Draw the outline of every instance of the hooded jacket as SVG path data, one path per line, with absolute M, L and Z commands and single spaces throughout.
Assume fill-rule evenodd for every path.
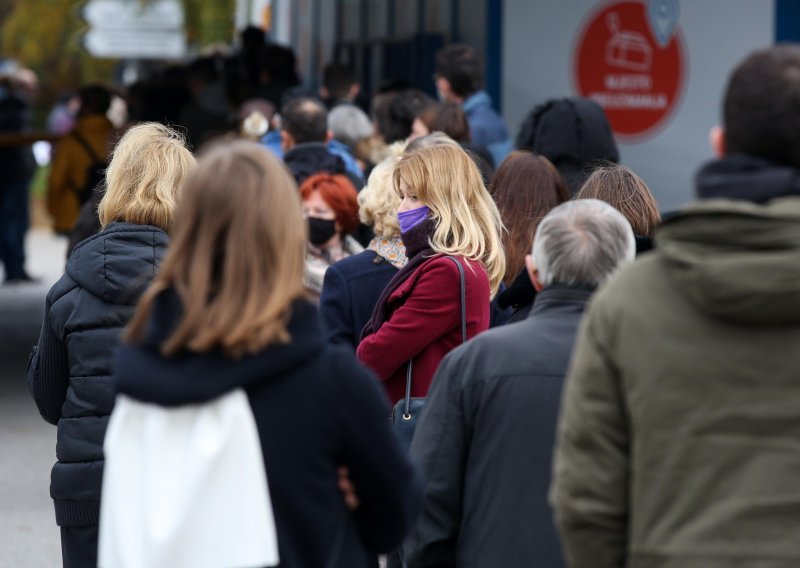
M 299 186 L 309 177 L 318 173 L 338 174 L 346 176 L 351 182 L 356 190 L 360 190 L 363 185 L 363 180 L 357 177 L 347 169 L 344 160 L 338 155 L 331 152 L 326 144 L 321 142 L 297 144 L 285 154 L 283 159 Z
M 139 345 L 123 345 L 115 360 L 115 378 L 118 392 L 140 401 L 168 407 L 210 401 L 235 389 L 243 389 L 248 397 L 260 439 L 276 526 L 281 567 L 340 566 L 350 568 L 377 566 L 377 555 L 398 546 L 416 515 L 421 495 L 420 480 L 396 441 L 387 418 L 390 410 L 377 380 L 355 361 L 351 350 L 326 345 L 317 310 L 309 303 L 300 300 L 293 305 L 288 325 L 291 343 L 270 346 L 258 353 L 234 360 L 215 350 L 204 353 L 181 352 L 168 358 L 161 355 L 159 348 L 181 317 L 182 307 L 176 294 L 170 290 L 158 296 L 144 341 Z M 339 466 L 346 466 L 360 501 L 360 508 L 350 514 L 337 484 Z
M 750 566 L 788 567 L 800 565 L 800 542 L 797 538 L 800 492 L 796 474 L 800 467 L 800 386 L 797 380 L 800 357 L 800 188 L 796 171 L 753 158 L 735 156 L 709 165 L 700 173 L 698 193 L 708 198 L 665 220 L 656 233 L 656 249 L 625 269 L 594 298 L 582 326 L 563 400 L 551 498 L 570 567 L 684 568 Z M 724 194 L 738 199 L 717 199 Z
M 51 496 L 55 502 L 56 519 L 59 527 L 92 526 L 98 523 L 103 463 L 102 446 L 107 423 L 114 399 L 110 374 L 112 354 L 141 294 L 154 277 L 168 244 L 168 235 L 158 227 L 114 222 L 104 231 L 80 243 L 71 254 L 66 266 L 66 272 L 47 294 L 44 322 L 39 341 L 29 364 L 27 384 L 41 414 L 49 423 L 58 425 L 56 453 L 57 461 L 51 473 Z

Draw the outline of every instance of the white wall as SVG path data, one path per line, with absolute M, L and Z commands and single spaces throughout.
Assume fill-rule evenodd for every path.
M 770 1 L 734 0 L 681 0 L 679 24 L 682 31 L 685 49 L 684 92 L 679 106 L 662 129 L 652 136 L 638 143 L 620 144 L 621 161 L 641 175 L 652 189 L 663 211 L 674 209 L 694 196 L 693 179 L 700 164 L 712 157 L 708 142 L 708 130 L 720 121 L 720 101 L 728 74 L 735 64 L 753 49 L 772 45 L 774 36 L 774 3 Z M 575 95 L 572 78 L 572 54 L 577 34 L 586 17 L 600 2 L 589 0 L 505 0 L 503 28 L 503 113 L 514 137 L 522 118 L 537 104 L 549 98 Z

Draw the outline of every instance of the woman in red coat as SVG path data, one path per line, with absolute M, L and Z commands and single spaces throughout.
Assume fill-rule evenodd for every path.
M 489 305 L 504 274 L 505 264 L 500 235 L 502 225 L 497 208 L 484 186 L 478 168 L 461 148 L 442 146 L 420 149 L 403 156 L 393 173 L 394 184 L 402 199 L 398 212 L 402 237 L 409 261 L 390 281 L 380 298 L 371 319 L 365 328 L 357 352 L 358 358 L 377 373 L 382 380 L 392 403 L 404 398 L 407 364 L 413 360 L 412 397 L 425 397 L 439 363 L 445 355 L 462 342 L 459 269 L 447 256 L 455 257 L 464 269 L 466 288 L 467 337 L 471 338 L 489 328 Z

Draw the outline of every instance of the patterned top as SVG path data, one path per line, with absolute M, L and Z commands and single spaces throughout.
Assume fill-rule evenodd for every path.
M 320 296 L 322 288 L 325 273 L 330 265 L 352 255 L 362 252 L 364 249 L 357 241 L 350 236 L 346 236 L 342 242 L 337 246 L 324 250 L 309 244 L 307 248 L 305 277 L 304 282 L 306 288 L 310 293 L 313 299 L 318 300 Z

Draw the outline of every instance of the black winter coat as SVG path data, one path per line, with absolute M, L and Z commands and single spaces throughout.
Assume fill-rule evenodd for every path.
M 446 355 L 435 377 L 411 447 L 411 456 L 417 460 L 427 480 L 422 516 L 403 547 L 408 568 L 442 566 L 519 568 L 534 566 L 557 568 L 564 565 L 547 498 L 551 475 L 551 462 L 563 383 L 578 327 L 591 291 L 553 285 L 539 293 L 527 320 L 488 331 Z
M 104 231 L 80 243 L 69 257 L 65 273 L 47 294 L 44 322 L 39 341 L 29 364 L 27 384 L 41 414 L 47 422 L 58 425 L 56 453 L 57 461 L 51 473 L 51 496 L 55 502 L 56 520 L 59 526 L 68 527 L 97 525 L 103 466 L 103 443 L 108 417 L 113 407 L 114 392 L 110 375 L 112 352 L 118 344 L 122 328 L 128 323 L 139 297 L 154 277 L 169 242 L 167 234 L 155 226 L 114 223 Z
M 284 155 L 284 162 L 296 180 L 298 187 L 309 177 L 318 173 L 338 174 L 343 175 L 349 179 L 357 191 L 363 187 L 363 181 L 358 179 L 348 171 L 342 158 L 331 153 L 324 143 L 303 143 L 295 146 Z
M 271 346 L 256 354 L 233 359 L 216 350 L 203 353 L 182 352 L 168 358 L 161 355 L 159 348 L 181 317 L 182 307 L 176 294 L 170 290 L 158 296 L 143 344 L 121 346 L 115 362 L 115 378 L 119 392 L 142 402 L 171 406 L 209 401 L 240 387 L 246 392 L 258 430 L 276 525 L 281 568 L 326 567 L 357 568 L 377 566 L 377 555 L 397 547 L 419 511 L 421 483 L 407 456 L 402 452 L 388 421 L 390 409 L 377 377 L 356 362 L 352 349 L 326 344 L 316 307 L 304 301 L 294 303 L 288 327 L 291 343 Z M 347 466 L 361 506 L 353 513 L 347 510 L 338 484 L 337 468 Z

